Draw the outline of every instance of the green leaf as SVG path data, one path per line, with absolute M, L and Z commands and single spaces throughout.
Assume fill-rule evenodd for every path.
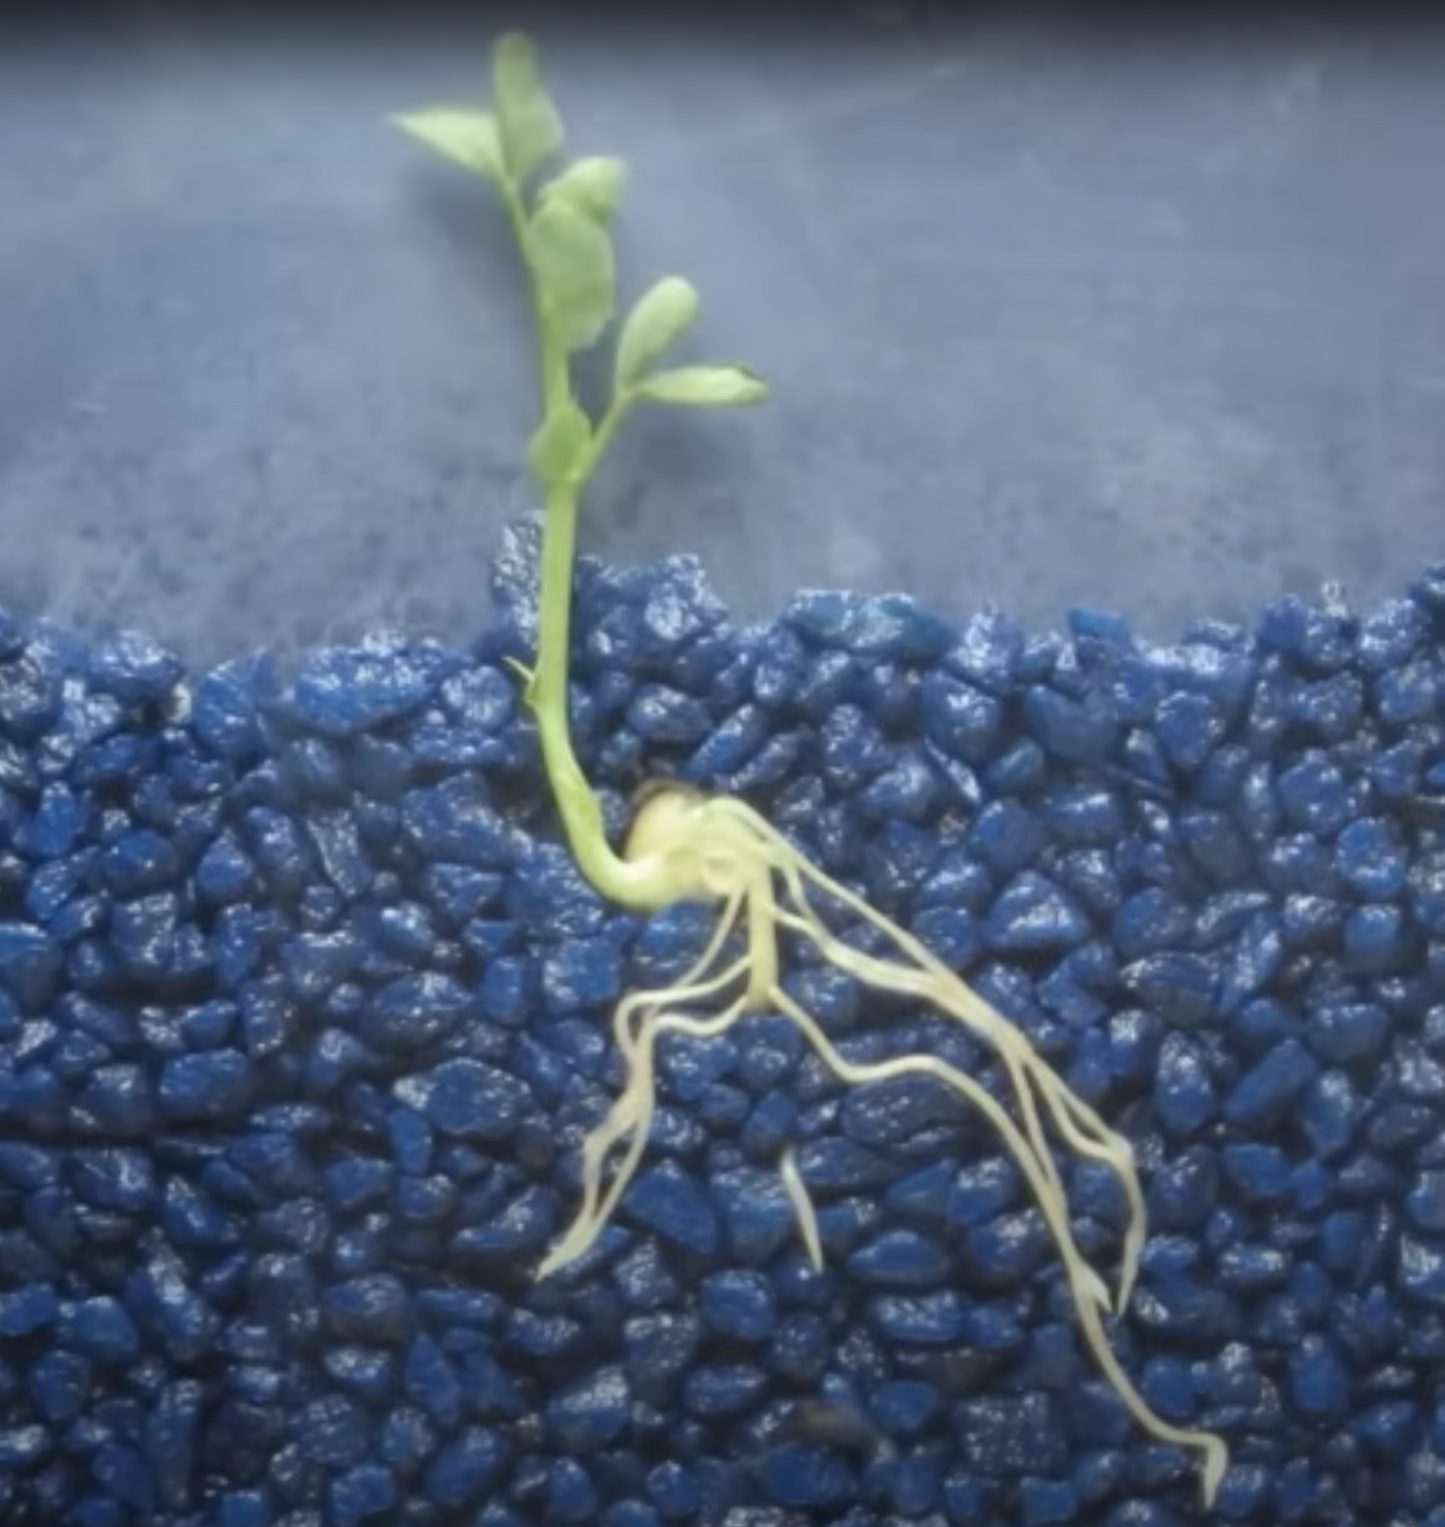
M 721 407 L 745 405 L 764 400 L 768 395 L 768 384 L 756 373 L 741 365 L 725 364 L 701 364 L 655 373 L 642 379 L 632 390 L 636 397 L 656 402 L 699 407 Z
M 393 125 L 441 155 L 460 164 L 498 186 L 505 182 L 505 163 L 497 120 L 491 112 L 458 108 L 438 107 L 400 114 L 391 118 Z
M 582 477 L 586 456 L 592 441 L 592 426 L 586 415 L 574 400 L 570 400 L 549 414 L 533 435 L 528 447 L 528 462 L 543 490 L 576 484 Z
M 542 81 L 536 48 L 525 35 L 510 32 L 498 39 L 492 50 L 492 78 L 505 161 L 514 182 L 518 184 L 562 148 L 564 137 L 563 125 Z
M 577 160 L 539 188 L 538 196 L 539 206 L 556 197 L 564 198 L 599 220 L 604 220 L 611 216 L 620 201 L 626 180 L 626 165 L 621 159 L 604 156 L 592 156 Z
M 538 208 L 530 220 L 526 232 L 527 256 L 537 281 L 543 312 L 559 343 L 568 354 L 592 346 L 613 316 L 615 304 L 615 262 L 611 239 L 606 226 L 567 198 L 554 197 Z
M 699 296 L 690 283 L 680 277 L 670 276 L 661 279 L 639 298 L 625 321 L 618 341 L 613 389 L 619 397 L 682 336 L 695 320 L 699 307 Z

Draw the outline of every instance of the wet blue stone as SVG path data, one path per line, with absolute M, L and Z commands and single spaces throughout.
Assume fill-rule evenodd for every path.
M 326 1289 L 322 1297 L 322 1313 L 329 1329 L 342 1340 L 393 1345 L 404 1343 L 412 1334 L 415 1318 L 407 1288 L 396 1274 L 372 1271 Z
M 223 1048 L 178 1056 L 166 1062 L 161 1074 L 157 1096 L 164 1117 L 177 1122 L 216 1122 L 243 1113 L 252 1102 L 255 1092 L 255 1077 L 250 1059 L 240 1051 Z
M 360 1156 L 347 1156 L 327 1167 L 323 1174 L 325 1194 L 329 1206 L 340 1216 L 347 1216 L 388 1199 L 396 1175 L 395 1168 L 389 1161 Z
M 622 1367 L 606 1366 L 550 1396 L 544 1407 L 543 1422 L 550 1440 L 560 1450 L 571 1453 L 598 1451 L 614 1442 L 626 1424 L 630 1400 L 627 1380 Z
M 1283 963 L 1284 945 L 1277 918 L 1272 912 L 1263 912 L 1250 919 L 1240 936 L 1220 957 L 1221 969 L 1217 1000 L 1220 1011 L 1233 1014 L 1250 998 L 1267 987 Z
M 1146 956 L 1133 962 L 1119 973 L 1122 984 L 1144 1004 L 1174 1024 L 1194 1026 L 1204 1022 L 1215 1013 L 1219 981 L 1215 964 L 1202 956 L 1179 951 L 1167 951 Z
M 504 870 L 511 867 L 517 854 L 513 831 L 491 803 L 480 780 L 468 775 L 457 775 L 438 784 L 414 788 L 403 797 L 401 821 L 406 836 L 426 859 L 453 862 L 484 870 Z
M 347 1468 L 361 1461 L 370 1447 L 371 1429 L 367 1413 L 357 1402 L 341 1395 L 332 1394 L 323 1396 L 304 1406 L 295 1417 L 289 1429 L 293 1439 L 303 1456 L 312 1462 L 333 1468 Z
M 870 1324 L 889 1341 L 922 1346 L 938 1346 L 958 1342 L 967 1325 L 967 1309 L 962 1296 L 951 1288 L 930 1293 L 884 1294 L 873 1297 L 868 1304 Z
M 492 1429 L 474 1425 L 466 1428 L 437 1454 L 426 1469 L 422 1483 L 423 1492 L 427 1501 L 436 1506 L 456 1510 L 479 1501 L 501 1478 L 508 1462 L 508 1449 L 501 1436 Z
M 622 991 L 622 956 L 617 941 L 607 935 L 568 941 L 548 951 L 542 962 L 539 989 L 543 1004 L 547 1011 L 557 1014 L 613 1003 Z
M 429 646 L 409 646 L 381 638 L 349 648 L 325 648 L 307 655 L 296 676 L 290 706 L 301 722 L 328 737 L 350 738 L 410 715 L 433 697 L 441 682 L 454 671 L 458 661 Z
M 575 1459 L 565 1457 L 554 1461 L 548 1466 L 543 1493 L 547 1521 L 561 1523 L 590 1523 L 596 1520 L 598 1491 L 589 1474 Z
M 1297 1100 L 1318 1074 L 1318 1063 L 1307 1047 L 1291 1036 L 1281 1041 L 1238 1082 L 1225 1100 L 1224 1117 L 1235 1129 L 1264 1130 L 1279 1124 L 1290 1112 Z
M 667 1242 L 703 1256 L 714 1254 L 722 1237 L 717 1214 L 707 1194 L 696 1180 L 675 1163 L 664 1162 L 640 1174 L 623 1201 L 622 1209 L 626 1217 L 656 1234 Z
M 28 821 L 22 821 L 15 835 L 16 845 L 25 853 L 41 860 L 56 859 L 70 853 L 77 843 L 91 815 L 91 807 L 86 798 L 63 783 L 52 781 L 45 785 L 33 814 Z
M 997 899 L 986 923 L 987 937 L 992 948 L 1010 951 L 1036 951 L 1066 947 L 1081 942 L 1089 933 L 1088 919 L 1075 901 L 1047 877 L 1026 870 L 1013 879 Z
M 683 1376 L 682 1403 L 691 1416 L 702 1420 L 740 1415 L 752 1407 L 767 1387 L 767 1377 L 759 1367 L 743 1362 L 705 1362 L 692 1368 Z
M 1393 1026 L 1389 1012 L 1378 1003 L 1331 1000 L 1323 1004 L 1311 1013 L 1305 1033 L 1310 1046 L 1325 1062 L 1344 1065 L 1366 1060 L 1378 1055 L 1388 1041 Z
M 1282 1198 L 1289 1187 L 1289 1169 L 1286 1157 L 1277 1147 L 1256 1142 L 1227 1145 L 1222 1152 L 1222 1163 L 1225 1173 L 1248 1202 L 1273 1203 Z
M 362 1463 L 344 1471 L 331 1480 L 327 1490 L 331 1520 L 339 1527 L 359 1527 L 362 1523 L 389 1518 L 393 1515 L 397 1500 L 397 1486 L 391 1471 L 380 1464 Z
M 33 1283 L 20 1288 L 0 1293 L 0 1338 L 29 1336 L 54 1324 L 60 1315 L 60 1305 L 53 1286 L 43 1283 Z
M 870 717 L 858 706 L 840 705 L 825 717 L 820 728 L 819 741 L 823 779 L 836 791 L 849 794 L 862 790 L 868 781 L 888 767 L 893 755 L 882 733 Z
M 1408 923 L 1404 911 L 1397 905 L 1377 903 L 1355 908 L 1346 914 L 1343 930 L 1343 940 L 1348 968 L 1355 972 L 1370 974 L 1381 973 L 1395 968 L 1408 950 Z
M 865 1287 L 907 1290 L 926 1289 L 937 1285 L 945 1278 L 950 1266 L 950 1257 L 938 1240 L 917 1231 L 902 1228 L 885 1230 L 848 1256 L 847 1267 L 849 1276 Z
M 1379 674 L 1371 683 L 1372 697 L 1376 713 L 1387 725 L 1402 726 L 1432 718 L 1437 713 L 1441 691 L 1441 681 L 1436 665 L 1424 659 L 1418 659 Z
M 694 697 L 662 684 L 649 683 L 639 686 L 626 711 L 627 723 L 639 737 L 652 744 L 694 745 L 700 742 L 713 727 L 712 718 L 706 706 Z
M 1445 1233 L 1445 1170 L 1427 1169 L 1416 1174 L 1406 1201 L 1406 1212 L 1411 1222 L 1423 1231 L 1434 1234 Z
M 896 661 L 937 659 L 949 647 L 953 636 L 948 624 L 924 609 L 912 596 L 901 594 L 867 595 L 846 591 L 801 591 L 789 601 L 782 615 L 783 621 L 812 644 L 839 649 L 865 658 Z
M 475 990 L 452 976 L 436 971 L 419 971 L 394 978 L 373 995 L 362 1012 L 358 1033 L 366 1044 L 389 1051 L 412 1053 L 478 1021 L 481 1012 Z
M 862 792 L 861 802 L 868 811 L 884 816 L 915 822 L 927 820 L 934 811 L 940 796 L 940 779 L 924 753 L 916 749 L 908 749 L 900 753 L 895 762 L 872 780 Z
M 1429 622 L 1425 613 L 1415 601 L 1404 597 L 1388 599 L 1362 617 L 1357 648 L 1360 665 L 1368 671 L 1379 673 L 1399 668 L 1412 658 L 1429 633 Z
M 1059 1524 L 1076 1522 L 1079 1516 L 1079 1494 L 1072 1480 L 1050 1480 L 1030 1477 L 1022 1480 L 1019 1489 L 1019 1508 L 1022 1527 L 1054 1527 Z
M 402 1381 L 405 1394 L 439 1427 L 452 1432 L 461 1422 L 467 1413 L 467 1398 L 457 1370 L 437 1339 L 425 1331 L 413 1337 L 407 1348 L 402 1369 Z
M 187 1266 L 172 1248 L 161 1242 L 152 1246 L 126 1284 L 126 1299 L 144 1330 L 159 1341 L 166 1354 L 176 1362 L 195 1362 L 212 1348 L 221 1320 L 187 1278 Z
M 1167 696 L 1159 707 L 1156 719 L 1157 736 L 1165 757 L 1174 768 L 1191 774 L 1201 768 L 1211 753 L 1225 738 L 1228 728 L 1227 717 L 1216 703 L 1203 693 L 1179 692 Z
M 29 1394 L 37 1410 L 44 1419 L 62 1425 L 74 1419 L 84 1408 L 90 1393 L 94 1366 L 86 1356 L 72 1351 L 53 1349 L 39 1355 L 30 1369 Z
M 1077 763 L 1096 764 L 1106 760 L 1119 740 L 1120 730 L 1117 717 L 1102 695 L 1093 694 L 1083 701 L 1062 694 L 1056 688 L 1034 685 L 1024 693 L 1023 706 L 1025 720 L 1033 735 L 1046 751 L 1062 759 Z
M 1055 1403 L 1045 1394 L 967 1399 L 955 1407 L 954 1431 L 961 1438 L 965 1457 L 976 1472 L 989 1478 L 1063 1475 L 1068 1465 L 1067 1428 L 1062 1424 Z
M 185 671 L 180 658 L 143 632 L 124 630 L 100 641 L 93 649 L 89 669 L 90 682 L 98 690 L 109 693 L 128 704 L 139 704 L 162 701 L 170 695 Z
M 1169 1033 L 1165 1038 L 1160 1051 L 1155 1105 L 1162 1123 L 1173 1136 L 1186 1138 L 1196 1133 L 1217 1115 L 1219 1104 L 1211 1076 L 1207 1052 L 1202 1045 L 1179 1033 Z
M 1001 737 L 1004 708 L 997 697 L 976 686 L 938 672 L 931 672 L 925 676 L 919 688 L 919 702 L 924 736 L 947 756 L 971 764 L 982 764 L 992 756 Z
M 1149 887 L 1128 897 L 1119 908 L 1113 920 L 1113 940 L 1122 959 L 1132 960 L 1185 943 L 1193 927 L 1193 915 L 1180 902 L 1160 887 Z
M 63 954 L 42 927 L 20 921 L 0 921 L 0 983 L 20 1002 L 28 1006 L 39 1006 L 46 1000 L 63 965 Z
M 1346 777 L 1327 753 L 1311 752 L 1281 774 L 1276 783 L 1276 796 L 1288 820 L 1297 827 L 1321 836 L 1333 836 L 1356 814 L 1357 805 L 1355 793 Z
M 133 1360 L 141 1350 L 140 1336 L 129 1314 L 123 1305 L 112 1296 L 100 1295 L 81 1301 L 62 1320 L 61 1342 L 65 1348 L 103 1364 L 120 1365 Z
M 469 1260 L 511 1265 L 528 1254 L 542 1252 L 558 1227 L 560 1215 L 556 1197 L 552 1189 L 536 1184 L 526 1189 L 487 1219 L 465 1225 L 452 1242 L 453 1251 Z
M 1348 1366 L 1334 1345 L 1327 1337 L 1317 1333 L 1308 1333 L 1290 1356 L 1288 1370 L 1288 1392 L 1292 1405 L 1304 1416 L 1341 1418 L 1348 1409 L 1351 1397 L 1351 1382 Z
M 1407 1232 L 1400 1237 L 1398 1252 L 1399 1285 L 1405 1293 L 1424 1303 L 1437 1306 L 1445 1306 L 1445 1250 L 1434 1237 L 1427 1240 Z
M 1341 878 L 1360 896 L 1373 900 L 1387 899 L 1396 895 L 1403 887 L 1408 867 L 1407 849 L 1392 821 L 1378 818 L 1360 818 L 1345 825 L 1336 841 L 1336 864 Z
M 118 1147 L 103 1147 L 78 1150 L 73 1157 L 73 1183 L 76 1194 L 85 1202 L 97 1208 L 125 1213 L 137 1213 L 154 1207 L 157 1191 L 153 1161 L 149 1154 L 138 1149 Z
M 664 1520 L 671 1521 L 690 1521 L 695 1519 L 702 1505 L 703 1496 L 695 1474 L 680 1463 L 670 1460 L 658 1465 L 648 1473 L 646 1484 L 648 1496 Z
M 689 778 L 706 781 L 734 775 L 749 763 L 768 739 L 772 730 L 772 719 L 765 710 L 753 705 L 744 705 L 712 730 L 696 749 L 687 762 L 686 773 Z
M 762 1274 L 739 1269 L 731 1269 L 709 1275 L 703 1282 L 700 1301 L 703 1318 L 710 1332 L 724 1340 L 761 1341 L 770 1337 L 776 1325 L 776 1316 L 770 1284 Z
M 1317 1155 L 1326 1160 L 1339 1155 L 1352 1143 L 1369 1107 L 1347 1074 L 1341 1071 L 1327 1071 L 1317 1077 L 1303 1093 L 1297 1108 L 1299 1123 Z
M 1015 801 L 1006 799 L 989 803 L 979 813 L 969 828 L 968 842 L 971 853 L 998 876 L 1012 876 L 1025 869 L 1036 860 L 1048 841 L 1048 834 L 1040 817 L 1032 810 Z
M 1040 784 L 1047 771 L 1048 763 L 1043 750 L 1032 738 L 1024 737 L 1013 744 L 989 763 L 986 770 L 986 780 L 993 792 L 1003 795 L 1024 793 Z
M 233 834 L 226 832 L 216 839 L 201 856 L 195 871 L 195 884 L 202 895 L 215 903 L 224 904 L 243 899 L 250 895 L 257 883 L 257 872 L 243 848 Z

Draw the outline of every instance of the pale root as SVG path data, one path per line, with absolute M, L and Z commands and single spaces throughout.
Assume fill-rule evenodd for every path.
M 623 1091 L 583 1144 L 582 1201 L 572 1223 L 538 1269 L 543 1278 L 587 1252 L 615 1211 L 645 1152 L 656 1103 L 655 1057 L 658 1040 L 671 1033 L 701 1039 L 721 1035 L 749 1014 L 770 1013 L 788 1017 L 837 1079 L 853 1086 L 905 1076 L 931 1077 L 963 1095 L 994 1127 L 1025 1177 L 1061 1256 L 1082 1332 L 1103 1372 L 1138 1423 L 1157 1438 L 1198 1452 L 1205 1505 L 1211 1505 L 1228 1462 L 1227 1447 L 1217 1435 L 1173 1426 L 1153 1411 L 1125 1373 L 1110 1346 L 1103 1317 L 1123 1311 L 1133 1287 L 1146 1234 L 1144 1202 L 1130 1146 L 1040 1058 L 1022 1031 L 993 1008 L 914 937 L 813 865 L 757 813 L 741 802 L 668 784 L 641 797 L 625 852 L 630 871 L 656 881 L 655 905 L 704 900 L 721 904 L 720 918 L 706 947 L 688 971 L 667 989 L 629 994 L 616 1009 L 612 1031 L 626 1070 Z M 917 999 L 955 1020 L 994 1049 L 1009 1082 L 1012 1112 L 967 1071 L 921 1051 L 866 1063 L 849 1060 L 779 981 L 778 935 L 785 931 L 809 941 L 823 958 L 870 988 Z M 1114 1296 L 1075 1241 L 1064 1182 L 1050 1142 L 1050 1132 L 1071 1151 L 1110 1167 L 1124 1191 L 1129 1217 Z M 851 946 L 830 929 L 813 904 L 814 895 L 827 898 L 883 935 L 893 955 L 883 958 Z M 781 1160 L 781 1176 L 812 1261 L 821 1262 L 821 1238 L 802 1177 L 790 1152 Z M 618 1147 L 624 1149 L 609 1175 L 605 1170 Z

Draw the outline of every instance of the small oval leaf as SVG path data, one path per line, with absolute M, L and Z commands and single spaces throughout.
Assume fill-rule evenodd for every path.
M 614 378 L 614 392 L 620 396 L 681 337 L 694 322 L 699 309 L 699 297 L 694 287 L 682 277 L 668 276 L 658 281 L 639 298 L 624 323 L 618 342 Z
M 564 137 L 563 125 L 542 81 L 537 51 L 531 40 L 521 33 L 507 33 L 497 40 L 492 51 L 493 88 L 506 164 L 515 183 L 519 183 L 562 148 Z
M 529 222 L 526 234 L 528 258 L 537 280 L 543 311 L 559 343 L 568 354 L 592 345 L 613 316 L 615 301 L 615 262 L 611 238 L 605 225 L 566 198 L 557 197 L 540 206 Z
M 743 366 L 730 364 L 700 364 L 660 372 L 644 378 L 632 389 L 636 397 L 656 402 L 699 407 L 721 407 L 745 405 L 763 401 L 768 395 L 768 385 L 758 374 Z
M 611 216 L 619 204 L 626 183 L 626 165 L 621 159 L 604 156 L 594 156 L 577 160 L 539 188 L 538 205 L 556 197 L 565 198 L 596 219 L 604 220 Z
M 496 186 L 505 180 L 505 167 L 498 124 L 492 112 L 458 108 L 437 107 L 393 116 L 391 122 L 405 133 L 441 155 L 484 177 Z
M 592 438 L 592 425 L 576 401 L 568 399 L 564 404 L 549 414 L 533 435 L 528 447 L 528 463 L 544 491 L 575 484 L 581 480 Z

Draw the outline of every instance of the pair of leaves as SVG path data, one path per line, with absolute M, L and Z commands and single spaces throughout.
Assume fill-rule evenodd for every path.
M 393 116 L 392 123 L 439 154 L 482 176 L 499 189 L 517 188 L 535 171 L 561 151 L 565 137 L 564 127 L 542 81 L 536 48 L 524 35 L 512 33 L 501 37 L 493 46 L 491 60 L 494 110 L 479 110 L 456 107 L 436 107 Z
M 658 372 L 650 370 L 695 323 L 700 303 L 695 287 L 681 277 L 667 276 L 655 283 L 636 303 L 624 323 L 618 342 L 614 368 L 613 397 L 701 407 L 734 406 L 760 401 L 767 395 L 766 383 L 750 369 L 734 364 L 696 364 Z

